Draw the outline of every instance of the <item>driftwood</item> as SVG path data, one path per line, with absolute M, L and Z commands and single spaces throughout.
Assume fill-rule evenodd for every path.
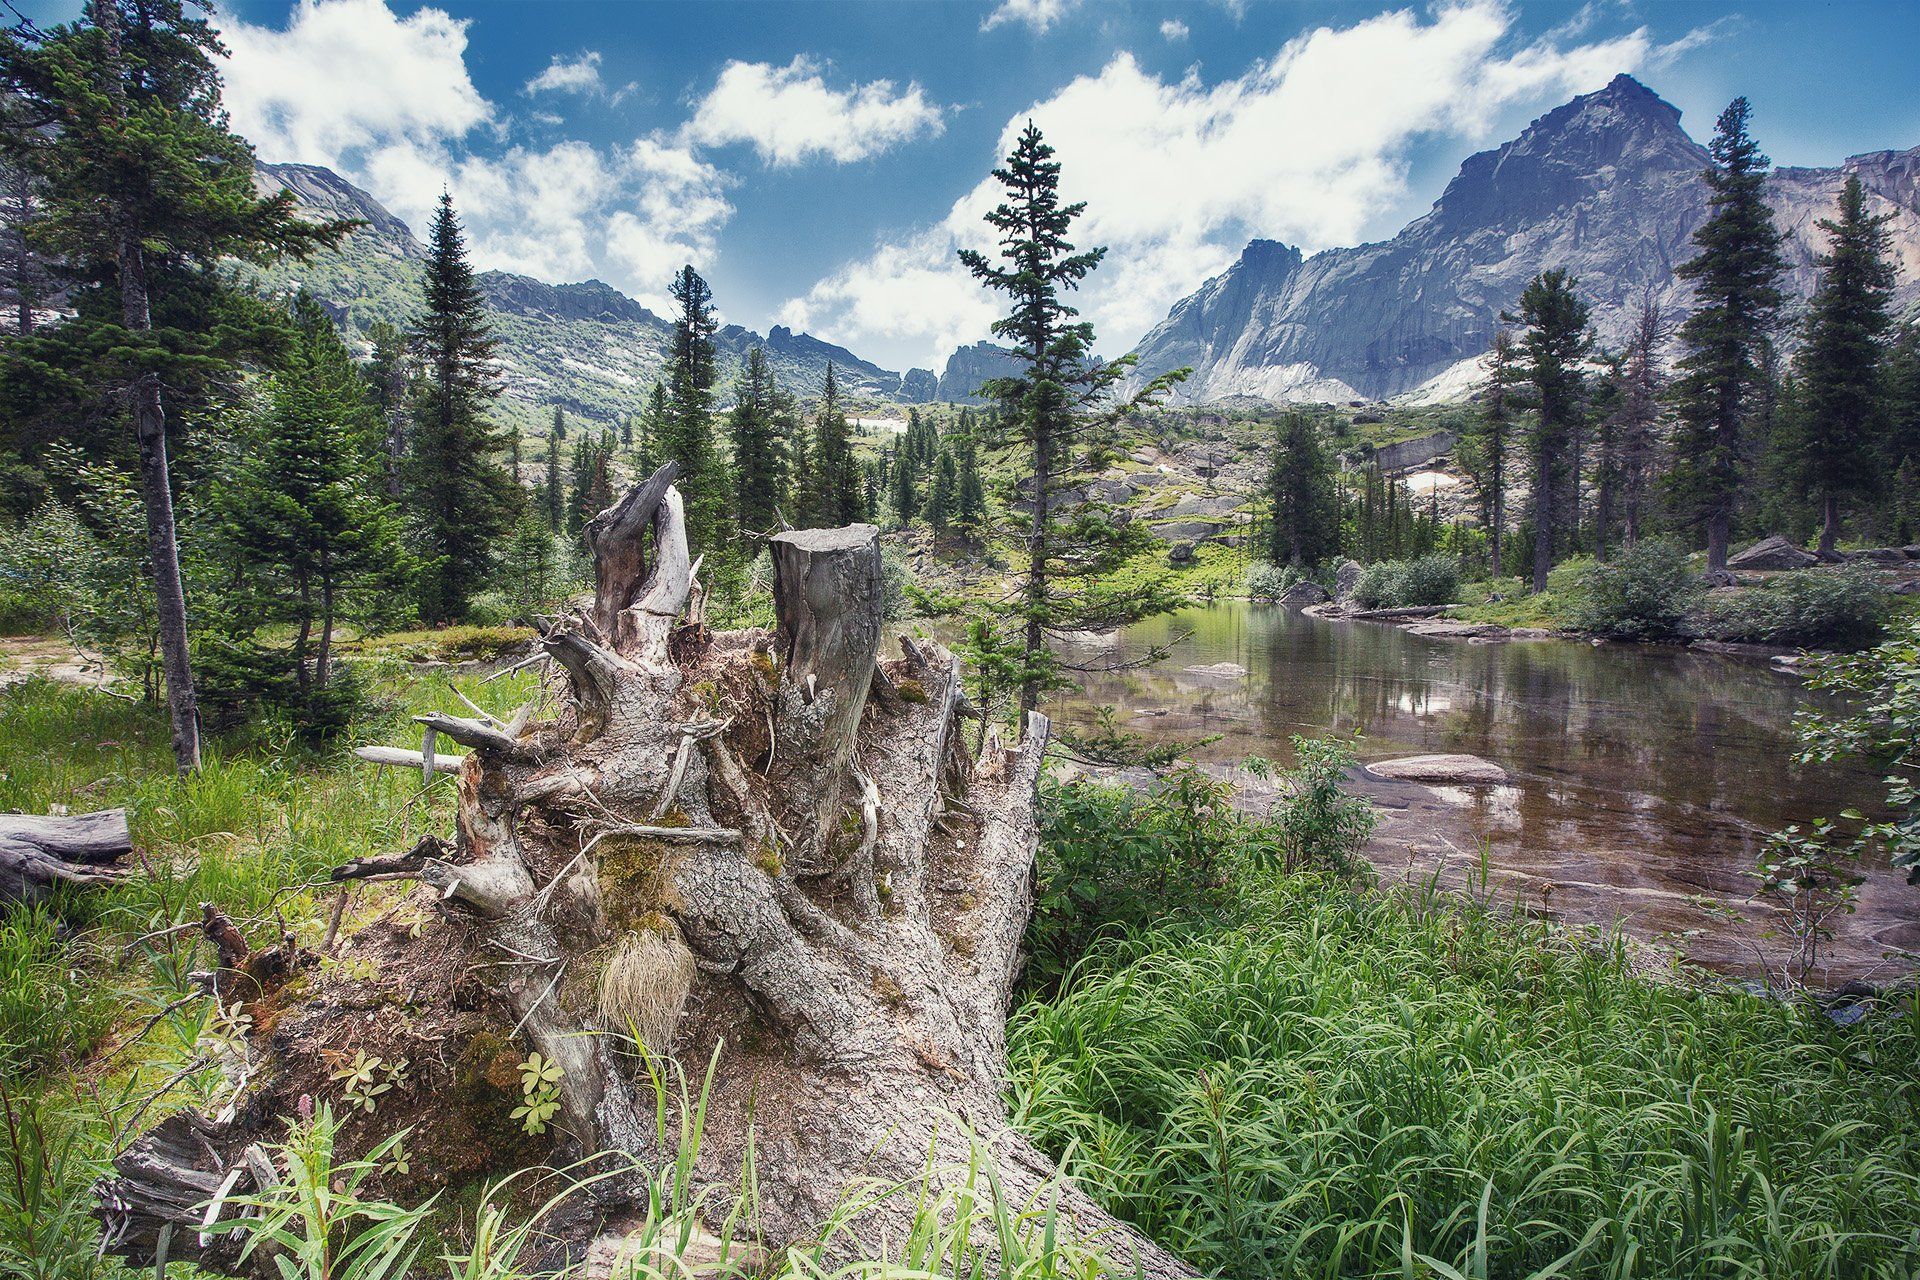
M 115 864 L 132 850 L 126 810 L 118 808 L 71 816 L 42 816 L 22 814 L 0 814 L 0 900 L 35 902 L 48 898 L 61 886 L 81 889 L 117 883 L 126 878 L 127 870 Z
M 561 711 L 556 719 L 503 726 L 441 714 L 425 723 L 471 748 L 456 773 L 453 841 L 348 864 L 341 880 L 418 878 L 427 925 L 376 924 L 341 940 L 336 956 L 252 1007 L 260 1065 L 224 1128 L 176 1118 L 123 1152 L 101 1198 L 111 1251 L 151 1266 L 164 1223 L 182 1239 L 249 1149 L 272 1141 L 301 1101 L 339 1100 L 325 1066 L 377 1038 L 387 1054 L 409 1050 L 418 1078 L 342 1130 L 348 1155 L 411 1123 L 415 1171 L 472 1157 L 486 1174 L 612 1152 L 648 1171 L 666 1162 L 641 1042 L 697 1081 L 714 1064 L 696 1179 L 725 1204 L 750 1165 L 756 1175 L 754 1250 L 810 1241 L 852 1188 L 966 1166 L 970 1130 L 992 1151 L 1001 1189 L 1016 1201 L 1053 1196 L 1067 1222 L 1149 1277 L 1191 1276 L 1192 1270 L 1109 1216 L 1009 1125 L 1002 1099 L 1006 1018 L 1031 905 L 1036 787 L 1050 727 L 1032 715 L 1017 746 L 966 753 L 959 663 L 938 645 L 908 646 L 906 658 L 882 664 L 879 543 L 871 526 L 786 533 L 771 539 L 777 628 L 709 635 L 698 621 L 697 562 L 689 558 L 680 498 L 664 468 L 589 524 L 598 587 L 592 613 L 544 638 Z M 550 1227 L 576 1258 L 619 1252 L 622 1228 L 646 1203 L 639 1181 L 613 1177 L 596 1186 L 594 1210 Z M 531 1051 L 561 1068 L 552 1131 L 527 1150 L 503 1115 L 519 1098 L 514 1063 Z M 863 1207 L 853 1224 L 859 1239 L 901 1238 L 915 1207 L 910 1194 Z M 486 1111 L 483 1141 L 452 1133 L 465 1111 Z M 508 1092 L 495 1095 L 465 1062 L 493 1063 Z M 203 1267 L 233 1269 L 218 1251 L 198 1257 Z M 357 952 L 380 958 L 354 977 Z

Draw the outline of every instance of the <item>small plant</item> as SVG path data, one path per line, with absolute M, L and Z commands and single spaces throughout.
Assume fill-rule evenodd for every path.
M 1861 878 L 1856 870 L 1865 839 L 1845 836 L 1830 819 L 1815 819 L 1807 831 L 1794 824 L 1771 836 L 1758 860 L 1761 894 L 1779 902 L 1785 909 L 1785 925 L 1773 933 L 1789 941 L 1783 975 L 1785 989 L 1794 992 L 1802 991 L 1816 975 L 1824 945 L 1832 940 L 1834 920 L 1853 911 Z M 1839 816 L 1854 825 L 1863 821 L 1862 815 L 1850 809 Z
M 1277 862 L 1288 874 L 1315 868 L 1350 876 L 1365 865 L 1360 854 L 1378 822 L 1378 814 L 1369 799 L 1348 793 L 1342 786 L 1356 759 L 1352 746 L 1336 737 L 1312 738 L 1296 735 L 1292 739 L 1297 762 L 1293 769 L 1275 773 L 1271 763 L 1255 756 L 1243 764 L 1255 777 L 1279 780 L 1284 797 L 1269 809 L 1267 832 L 1256 832 L 1252 845 L 1265 860 Z
M 525 1132 L 534 1137 L 544 1133 L 548 1123 L 559 1110 L 560 1102 L 559 1083 L 564 1074 L 560 1064 L 547 1060 L 536 1050 L 519 1064 L 522 1084 L 523 1103 L 512 1111 L 511 1118 L 519 1120 Z
M 375 1111 L 381 1096 L 405 1083 L 408 1062 L 404 1057 L 388 1064 L 380 1056 L 372 1056 L 357 1048 L 350 1062 L 341 1055 L 341 1063 L 330 1074 L 330 1079 L 343 1082 L 343 1098 L 349 1106 L 370 1114 Z
M 1246 587 L 1249 597 L 1255 600 L 1278 600 L 1296 586 L 1314 581 L 1312 575 L 1302 567 L 1294 565 L 1278 565 L 1266 562 L 1257 562 L 1247 570 Z

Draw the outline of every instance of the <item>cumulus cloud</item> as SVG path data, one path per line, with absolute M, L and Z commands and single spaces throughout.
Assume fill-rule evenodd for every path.
M 1038 124 L 1063 161 L 1063 194 L 1089 203 L 1077 239 L 1111 248 L 1080 303 L 1111 350 L 1135 341 L 1179 298 L 1230 263 L 1252 235 L 1279 238 L 1311 251 L 1355 241 L 1371 220 L 1404 197 L 1410 150 L 1424 136 L 1484 140 L 1504 109 L 1597 89 L 1617 72 L 1634 70 L 1664 55 L 1645 30 L 1581 44 L 1543 39 L 1517 47 L 1509 37 L 1513 16 L 1494 0 L 1474 0 L 1421 14 L 1389 12 L 1339 29 L 1324 27 L 1302 34 L 1239 77 L 1209 83 L 1192 71 L 1178 81 L 1161 78 L 1124 53 L 1007 121 L 995 155 L 1005 155 L 1028 118 Z M 986 245 L 980 215 L 1000 199 L 994 183 L 986 179 L 955 202 L 944 221 L 839 269 L 787 306 L 787 317 L 839 342 L 903 335 L 926 339 L 930 359 L 957 333 L 968 340 L 985 336 L 980 304 L 970 299 L 952 255 L 957 245 Z M 913 272 L 927 284 L 926 305 L 906 313 L 894 300 L 898 272 Z
M 711 263 L 718 250 L 718 234 L 731 217 L 730 178 L 679 139 L 650 135 L 623 147 L 598 147 L 576 140 L 482 152 L 468 143 L 479 126 L 501 123 L 495 109 L 475 88 L 466 70 L 467 24 L 430 7 L 401 19 L 381 0 L 302 0 L 282 30 L 230 21 L 224 34 L 232 54 L 224 73 L 226 99 L 236 127 L 269 159 L 323 163 L 363 186 L 419 231 L 424 229 L 443 188 L 453 192 L 476 264 L 558 282 L 598 275 L 655 308 L 665 308 L 668 277 L 684 262 Z M 571 60 L 558 58 L 527 86 L 529 92 L 599 90 L 601 55 L 591 52 Z M 480 142 L 492 145 L 499 130 L 480 129 Z
M 588 94 L 601 92 L 603 87 L 600 70 L 602 55 L 597 51 L 589 51 L 569 61 L 556 54 L 547 68 L 526 83 L 524 91 L 530 95 L 545 92 Z
M 1044 33 L 1078 5 L 1079 0 L 1004 0 L 982 21 L 981 30 L 988 31 L 1010 22 L 1023 23 L 1038 33 Z
M 1171 41 L 1178 41 L 1185 40 L 1190 35 L 1190 29 L 1184 21 L 1170 18 L 1161 22 L 1159 30 L 1164 39 Z
M 225 101 L 237 129 L 267 158 L 339 165 L 354 154 L 398 139 L 423 144 L 462 136 L 491 117 L 491 107 L 471 81 L 464 62 L 468 24 L 430 6 L 402 19 L 380 0 L 301 0 L 281 30 L 229 18 L 222 33 L 232 55 L 225 71 Z
M 690 140 L 711 145 L 750 142 L 765 163 L 784 167 L 820 157 L 842 163 L 863 159 L 924 134 L 938 134 L 944 126 L 941 109 L 929 101 L 917 83 L 898 91 L 893 81 L 883 79 L 844 88 L 830 87 L 819 64 L 803 55 L 784 66 L 736 61 L 726 64 L 714 86 L 698 104 L 684 132 Z

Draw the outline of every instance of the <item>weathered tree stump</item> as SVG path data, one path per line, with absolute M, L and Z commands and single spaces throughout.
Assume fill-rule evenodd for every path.
M 181 1220 L 193 1189 L 231 1175 L 255 1143 L 272 1140 L 302 1097 L 330 1097 L 324 1065 L 361 1048 L 410 1058 L 412 1079 L 342 1133 L 363 1148 L 405 1123 L 417 1125 L 415 1171 L 438 1160 L 446 1177 L 613 1151 L 659 1168 L 654 1097 L 640 1049 L 671 1057 L 695 1081 L 715 1064 L 697 1175 L 718 1188 L 738 1187 L 749 1157 L 757 1177 L 758 1245 L 811 1241 L 850 1188 L 871 1179 L 911 1181 L 929 1166 L 965 1166 L 969 1130 L 990 1145 L 1006 1193 L 1024 1200 L 1058 1177 L 1054 1165 L 1009 1127 L 1002 1098 L 1005 1023 L 1030 906 L 1036 835 L 1033 804 L 1048 722 L 1033 715 L 1018 748 L 969 757 L 955 723 L 967 711 L 956 660 L 937 646 L 906 646 L 906 657 L 881 663 L 882 598 L 878 541 L 872 526 L 788 533 L 772 538 L 777 628 L 710 635 L 679 620 L 696 588 L 671 468 L 662 469 L 588 526 L 597 566 L 595 609 L 544 637 L 567 686 L 558 718 L 501 727 L 445 714 L 430 721 L 468 751 L 457 778 L 457 830 L 451 847 L 353 863 L 341 877 L 414 875 L 433 891 L 404 908 L 437 913 L 424 927 L 391 914 L 346 942 L 376 973 L 350 977 L 351 964 L 319 967 L 252 1006 L 260 1059 L 230 1125 L 180 1143 L 178 1121 L 133 1145 L 101 1193 L 110 1249 L 150 1265 L 161 1219 Z M 1075 1226 L 1154 1278 L 1193 1272 L 1112 1218 L 1069 1182 L 1049 1191 Z M 523 1139 L 500 1119 L 515 1101 L 513 1064 L 528 1049 L 561 1066 L 557 1138 Z M 628 1185 L 609 1180 L 573 1257 L 616 1253 Z M 868 1208 L 860 1234 L 904 1228 L 914 1208 L 909 1196 Z M 197 1235 L 181 1226 L 174 1256 L 197 1255 Z M 484 1169 L 447 1165 L 473 1148 L 485 1155 Z M 155 1186 L 171 1160 L 183 1190 Z
M 44 816 L 21 814 L 0 814 L 0 901 L 38 902 L 47 899 L 61 886 L 82 889 L 118 883 L 129 873 L 116 864 L 132 850 L 126 810 L 119 808 L 72 816 Z

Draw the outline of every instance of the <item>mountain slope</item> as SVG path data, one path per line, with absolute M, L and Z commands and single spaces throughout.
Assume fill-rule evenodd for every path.
M 477 278 L 492 310 L 505 389 L 497 410 L 500 419 L 535 434 L 546 430 L 556 403 L 574 418 L 609 427 L 640 409 L 654 381 L 663 376 L 672 324 L 601 280 L 555 285 L 512 273 L 488 270 Z M 280 264 L 260 274 L 261 287 L 276 292 L 308 287 L 356 337 L 381 320 L 403 326 L 419 308 L 422 247 L 406 224 L 368 194 L 323 166 L 260 163 L 255 182 L 264 193 L 287 189 L 313 217 L 361 219 L 368 223 L 341 248 L 307 263 Z M 776 325 L 765 338 L 731 324 L 719 331 L 720 399 L 724 403 L 749 348 L 762 346 L 781 386 L 807 398 L 820 393 L 829 360 L 844 391 L 855 404 L 930 398 L 932 377 L 923 372 L 903 392 L 902 377 L 823 340 Z
M 1468 158 L 1429 213 L 1387 241 L 1304 256 L 1274 241 L 1254 240 L 1236 264 L 1176 305 L 1140 345 L 1142 376 L 1188 364 L 1195 369 L 1183 398 L 1205 402 L 1239 394 L 1298 401 L 1388 397 L 1427 388 L 1430 394 L 1457 393 L 1470 383 L 1470 366 L 1488 346 L 1500 311 L 1513 308 L 1527 280 L 1540 270 L 1563 266 L 1576 276 L 1602 342 L 1617 341 L 1648 292 L 1677 315 L 1686 303 L 1673 269 L 1693 254 L 1688 239 L 1707 213 L 1706 150 L 1681 129 L 1679 112 L 1631 77 L 1619 76 L 1602 90 L 1575 99 L 1536 120 L 1514 141 Z M 1779 169 L 1769 185 L 1778 225 L 1789 234 L 1790 292 L 1798 303 L 1813 289 L 1815 257 L 1825 244 L 1814 223 L 1829 214 L 1845 174 L 1858 171 L 1878 211 L 1894 214 L 1891 230 L 1901 264 L 1900 306 L 1911 309 L 1920 296 L 1920 150 L 1856 157 L 1837 169 Z

